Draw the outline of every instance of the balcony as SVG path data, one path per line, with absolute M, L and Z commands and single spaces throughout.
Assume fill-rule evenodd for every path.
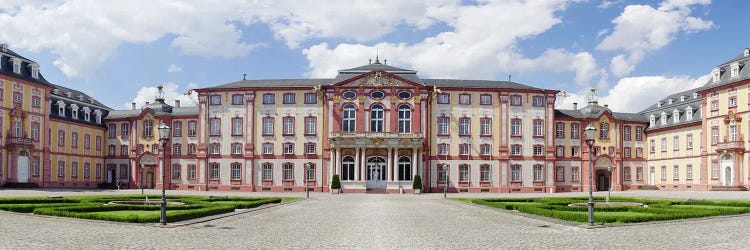
M 6 138 L 6 147 L 10 149 L 19 148 L 24 148 L 29 149 L 33 147 L 34 141 L 33 139 L 25 137 L 9 136 L 7 137 Z
M 406 139 L 413 139 L 424 138 L 423 133 L 406 133 L 384 132 L 331 132 L 331 138 L 378 138 L 387 139 L 391 138 Z
M 347 148 L 356 147 L 385 148 L 409 148 L 422 147 L 424 140 L 424 133 L 405 133 L 383 132 L 332 132 L 329 141 L 332 147 L 343 147 Z
M 725 136 L 721 142 L 716 145 L 716 152 L 719 153 L 728 152 L 737 153 L 744 152 L 745 150 L 743 136 L 744 135 L 740 134 L 733 140 L 727 136 Z

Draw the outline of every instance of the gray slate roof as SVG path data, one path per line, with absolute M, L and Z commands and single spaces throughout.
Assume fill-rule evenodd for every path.
M 184 116 L 191 115 L 198 116 L 198 107 L 184 107 L 176 108 L 164 103 L 155 102 L 143 106 L 142 108 L 133 110 L 114 110 L 110 112 L 106 119 L 115 119 L 135 117 L 141 114 L 143 110 L 147 108 L 152 110 L 155 115 L 162 116 Z
M 542 90 L 542 89 L 514 82 L 505 81 L 487 80 L 471 80 L 449 79 L 422 79 L 426 86 L 449 87 L 455 87 L 478 88 L 494 88 L 515 89 Z
M 600 117 L 603 113 L 608 112 L 616 119 L 618 120 L 636 122 L 648 122 L 647 118 L 639 114 L 635 113 L 613 112 L 607 107 L 600 106 L 595 102 L 591 103 L 585 107 L 578 110 L 556 109 L 555 112 L 555 118 L 574 118 L 581 119 L 592 118 L 596 118 Z
M 655 118 L 654 126 L 649 126 L 646 131 L 657 129 L 677 126 L 697 122 L 701 122 L 701 99 L 700 95 L 694 98 L 694 94 L 703 87 L 697 88 L 677 93 L 665 97 L 639 113 L 649 121 L 652 114 Z M 691 107 L 692 111 L 692 120 L 687 120 L 687 107 Z M 678 121 L 674 122 L 675 109 L 678 111 Z M 685 97 L 685 101 L 680 101 L 683 96 Z M 666 113 L 666 117 L 662 117 L 662 113 Z M 672 104 L 668 104 L 670 99 L 672 100 Z M 662 119 L 666 120 L 663 125 Z
M 55 96 L 63 97 L 76 100 L 90 105 L 98 106 L 104 109 L 110 110 L 112 109 L 108 107 L 94 98 L 80 91 L 73 89 L 54 84 L 51 85 L 58 90 L 56 95 L 53 88 L 52 95 Z M 79 96 L 83 97 L 83 101 L 79 99 Z M 69 91 L 70 93 L 70 97 L 66 96 Z
M 52 84 L 43 77 L 40 70 L 38 74 L 38 78 L 33 78 L 31 75 L 31 68 L 29 67 L 30 63 L 37 63 L 18 54 L 9 48 L 4 51 L 0 50 L 0 74 L 15 78 L 21 79 L 30 82 L 32 82 L 47 86 L 52 86 Z M 15 57 L 23 59 L 20 70 L 20 74 L 13 72 L 13 64 L 11 60 L 9 60 L 13 57 Z
M 320 79 L 274 79 L 252 80 L 243 80 L 225 84 L 209 88 L 210 89 L 226 89 L 248 87 L 302 87 L 322 85 L 326 85 L 330 83 L 333 79 L 327 78 L 322 78 Z
M 729 61 L 726 62 L 717 66 L 720 70 L 720 78 L 718 82 L 714 83 L 712 78 L 709 79 L 708 82 L 701 87 L 695 90 L 698 91 L 712 88 L 733 83 L 739 81 L 750 79 L 750 67 L 746 67 L 750 60 L 750 55 L 745 56 L 743 52 Z M 737 76 L 733 77 L 731 75 L 731 65 L 735 63 L 735 62 L 739 64 L 739 71 Z

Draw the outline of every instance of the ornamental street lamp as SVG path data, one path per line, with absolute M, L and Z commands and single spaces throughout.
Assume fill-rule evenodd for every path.
M 144 194 L 143 180 L 144 172 L 143 174 L 144 168 L 144 163 L 141 163 L 140 166 L 140 171 L 141 169 L 140 174 L 141 172 L 140 177 L 140 181 L 141 193 Z
M 166 204 L 165 187 L 167 184 L 166 178 L 167 156 L 167 143 L 169 142 L 171 133 L 171 128 L 162 122 L 158 127 L 159 133 L 159 139 L 162 144 L 163 153 L 162 170 L 162 195 L 160 223 L 163 225 L 166 225 Z
M 593 187 L 593 146 L 595 142 L 596 128 L 589 124 L 585 129 L 586 143 L 589 148 L 589 163 L 590 161 L 589 168 L 589 190 L 588 211 L 588 222 L 589 226 L 594 226 L 594 214 Z
M 305 164 L 305 173 L 303 177 L 304 181 L 304 185 L 306 193 L 306 198 L 309 198 L 309 192 L 308 179 L 310 168 L 310 164 L 308 163 L 309 164 Z

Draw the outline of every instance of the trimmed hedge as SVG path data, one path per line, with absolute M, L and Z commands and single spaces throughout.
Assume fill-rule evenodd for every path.
M 602 224 L 609 223 L 632 223 L 653 221 L 671 220 L 726 215 L 732 215 L 750 213 L 750 202 L 746 201 L 669 200 L 613 197 L 609 201 L 622 202 L 638 202 L 649 205 L 648 207 L 634 206 L 610 207 L 595 207 L 594 219 L 596 223 Z M 588 207 L 584 206 L 576 207 L 567 206 L 571 203 L 586 203 L 588 198 L 582 197 L 580 198 L 511 198 L 489 199 L 476 199 L 464 200 L 477 204 L 508 210 L 516 210 L 520 212 L 570 221 L 584 223 L 588 222 Z M 594 200 L 601 202 L 601 197 Z

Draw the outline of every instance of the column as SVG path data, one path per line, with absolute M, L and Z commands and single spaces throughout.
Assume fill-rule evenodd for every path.
M 400 174 L 398 164 L 399 155 L 398 152 L 398 148 L 397 148 L 395 149 L 394 150 L 394 155 L 392 171 L 393 171 L 392 180 L 395 181 L 399 180 L 400 178 L 399 179 Z
M 387 151 L 387 156 L 386 171 L 387 175 L 386 176 L 386 180 L 392 180 L 391 176 L 392 174 L 392 166 L 392 154 L 393 148 L 388 148 Z
M 341 148 L 336 148 L 336 158 L 334 164 L 334 174 L 339 174 L 341 163 Z M 341 176 L 340 177 L 341 179 Z
M 361 169 L 357 178 L 361 181 L 363 181 L 367 178 L 364 177 L 367 172 L 366 171 L 367 162 L 366 153 L 367 148 L 362 148 L 362 153 L 361 151 L 362 158 L 361 156 L 362 163 L 360 166 Z
M 359 169 L 361 161 L 360 152 L 360 148 L 355 148 L 355 161 L 354 174 L 354 178 L 351 180 L 356 180 L 359 172 Z
M 329 158 L 329 170 L 328 168 L 329 175 L 328 175 L 331 180 L 334 172 L 335 165 L 335 157 L 334 152 L 335 148 L 332 148 L 329 153 L 330 157 Z
M 418 158 L 417 149 L 416 147 L 412 149 L 413 151 L 413 155 L 411 161 L 411 166 L 412 170 L 411 172 L 412 176 L 408 178 L 411 178 L 413 181 L 413 176 L 417 174 L 417 167 L 418 161 L 417 156 Z

